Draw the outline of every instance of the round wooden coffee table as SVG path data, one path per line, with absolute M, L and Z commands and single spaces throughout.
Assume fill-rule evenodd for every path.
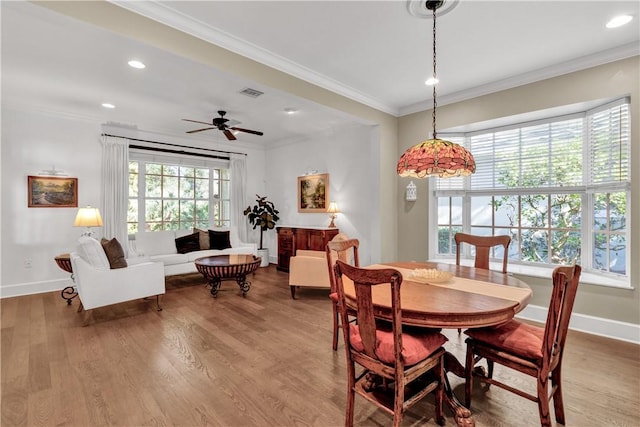
M 250 288 L 251 282 L 246 279 L 247 275 L 255 271 L 259 266 L 262 258 L 251 255 L 240 254 L 238 255 L 223 255 L 203 257 L 195 260 L 195 265 L 198 271 L 204 276 L 211 288 L 211 294 L 215 299 L 223 280 L 235 280 L 240 288 L 243 297 L 245 297 Z

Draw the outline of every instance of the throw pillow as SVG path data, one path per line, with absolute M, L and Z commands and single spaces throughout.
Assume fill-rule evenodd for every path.
M 83 259 L 93 267 L 100 270 L 108 270 L 110 267 L 106 254 L 99 241 L 89 236 L 81 236 L 78 241 L 77 252 L 80 256 Z
M 126 268 L 127 264 L 125 257 L 124 251 L 121 245 L 115 237 L 110 240 L 103 238 L 101 240 L 101 244 L 107 257 L 111 269 Z
M 209 234 L 207 230 L 202 230 L 194 227 L 193 232 L 195 233 L 199 233 L 200 250 L 206 250 L 210 249 L 210 245 Z
M 231 248 L 230 240 L 229 231 L 220 231 L 208 230 L 210 243 L 210 249 L 222 250 L 227 248 Z
M 199 233 L 198 232 L 192 234 L 181 237 L 176 238 L 175 241 L 177 252 L 181 254 L 187 253 L 200 250 L 200 244 Z

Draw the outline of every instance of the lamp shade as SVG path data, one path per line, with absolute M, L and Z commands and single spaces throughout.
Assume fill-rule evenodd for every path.
M 462 146 L 449 141 L 438 139 L 430 139 L 407 149 L 398 162 L 397 167 L 397 173 L 402 177 L 424 178 L 429 176 L 450 177 L 472 175 L 476 169 L 476 164 L 473 155 Z
M 81 208 L 79 209 L 74 222 L 74 226 L 79 227 L 98 227 L 103 225 L 103 223 L 100 212 L 98 208 L 94 208 L 87 206 L 89 207 Z

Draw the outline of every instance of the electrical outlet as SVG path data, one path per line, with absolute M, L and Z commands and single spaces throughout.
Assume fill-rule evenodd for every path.
M 24 268 L 28 269 L 31 268 L 32 268 L 32 260 L 30 259 L 25 259 L 24 262 Z

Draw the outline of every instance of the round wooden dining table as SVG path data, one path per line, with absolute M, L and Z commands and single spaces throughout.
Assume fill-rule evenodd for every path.
M 522 281 L 512 276 L 500 272 L 470 267 L 439 263 L 395 262 L 368 266 L 363 268 L 394 268 L 402 274 L 403 280 L 401 287 L 401 311 L 403 324 L 428 328 L 442 328 L 461 329 L 494 326 L 510 320 L 529 303 L 532 293 L 530 287 Z M 457 424 L 461 426 L 471 426 L 475 425 L 471 412 L 460 403 L 454 394 L 448 380 L 445 380 L 445 397 L 446 403 L 452 411 Z M 380 285 L 371 289 L 375 316 L 383 319 L 391 320 L 391 294 L 389 286 Z M 453 277 L 447 281 L 430 283 L 429 279 L 423 279 L 413 274 L 415 269 L 434 269 L 452 273 Z M 464 367 L 451 353 L 445 352 L 445 372 L 464 378 Z M 343 275 L 343 282 L 347 304 L 356 300 L 353 283 Z

